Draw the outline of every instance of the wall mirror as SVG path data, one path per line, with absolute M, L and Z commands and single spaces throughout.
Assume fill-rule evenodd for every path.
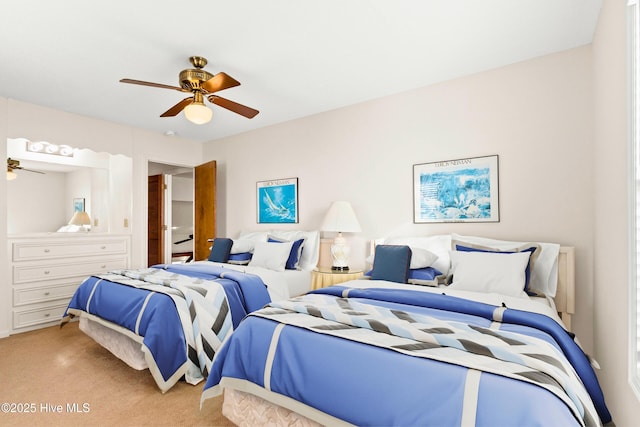
M 7 230 L 10 235 L 27 233 L 56 232 L 68 223 L 76 211 L 82 205 L 90 218 L 90 225 L 84 228 L 93 233 L 130 233 L 130 220 L 132 212 L 132 161 L 130 157 L 53 144 L 45 141 L 31 141 L 25 138 L 9 138 L 7 142 L 7 158 L 20 162 L 15 169 L 7 166 L 7 208 Z M 61 146 L 64 152 L 60 152 Z

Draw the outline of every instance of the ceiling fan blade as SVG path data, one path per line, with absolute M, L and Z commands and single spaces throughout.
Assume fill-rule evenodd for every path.
M 181 112 L 185 107 L 189 105 L 193 102 L 193 98 L 192 97 L 188 97 L 179 102 L 161 115 L 160 117 L 170 117 L 175 116 Z
M 121 79 L 120 82 L 125 83 L 140 85 L 154 87 L 169 89 L 176 90 L 182 92 L 190 92 L 180 87 L 162 84 L 143 81 L 139 80 L 129 79 Z
M 202 88 L 208 93 L 213 93 L 222 90 L 240 85 L 240 82 L 223 72 L 220 72 L 208 80 L 202 83 Z
M 18 167 L 16 168 L 24 171 L 26 171 L 35 173 L 44 174 L 46 173 L 39 171 L 30 169 L 26 169 L 22 167 Z
M 249 107 L 224 98 L 220 97 L 216 95 L 209 95 L 208 100 L 214 104 L 220 106 L 245 117 L 250 119 L 256 116 L 259 112 L 259 111 Z

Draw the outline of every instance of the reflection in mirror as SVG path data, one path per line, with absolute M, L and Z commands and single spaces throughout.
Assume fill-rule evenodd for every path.
M 90 150 L 67 147 L 67 150 L 72 149 L 72 157 L 53 153 L 53 148 L 45 143 L 35 144 L 24 138 L 7 139 L 7 154 L 9 158 L 19 162 L 19 167 L 13 169 L 15 177 L 7 186 L 7 228 L 9 234 L 53 232 L 68 224 L 75 211 L 74 199 L 84 199 L 84 208 L 91 220 L 90 228 L 92 232 L 129 233 L 128 224 L 131 213 L 131 197 L 132 159 L 125 156 L 106 153 L 97 153 Z M 38 152 L 29 151 L 28 146 L 43 146 L 49 149 Z

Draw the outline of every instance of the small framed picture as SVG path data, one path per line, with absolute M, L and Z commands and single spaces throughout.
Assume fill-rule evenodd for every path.
M 257 204 L 257 223 L 298 223 L 298 178 L 288 178 L 266 181 L 257 182 L 256 190 Z
M 470 158 L 434 162 L 413 165 L 414 211 L 414 223 L 471 222 L 499 222 L 498 175 L 498 155 Z
M 73 204 L 74 212 L 81 212 L 85 211 L 85 198 L 74 198 L 73 200 Z

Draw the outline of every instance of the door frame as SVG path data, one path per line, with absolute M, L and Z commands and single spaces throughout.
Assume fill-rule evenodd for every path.
M 172 164 L 160 161 L 148 160 L 147 175 L 156 175 L 161 172 L 150 172 L 149 163 L 166 166 L 166 172 L 172 168 L 182 173 L 189 169 L 193 171 L 193 208 L 194 260 L 208 259 L 211 243 L 207 241 L 216 237 L 217 216 L 216 211 L 216 180 L 217 167 L 215 160 L 203 163 L 194 167 Z M 167 242 L 164 247 L 168 248 L 169 257 L 165 257 L 164 263 L 171 263 L 171 246 L 172 238 L 169 223 L 171 216 L 165 218 L 166 230 L 164 234 Z M 171 193 L 165 193 L 165 203 L 166 211 L 171 212 Z M 168 175 L 174 175 L 179 173 L 161 173 Z M 150 238 L 147 234 L 147 246 Z M 198 195 L 197 190 L 201 190 Z

